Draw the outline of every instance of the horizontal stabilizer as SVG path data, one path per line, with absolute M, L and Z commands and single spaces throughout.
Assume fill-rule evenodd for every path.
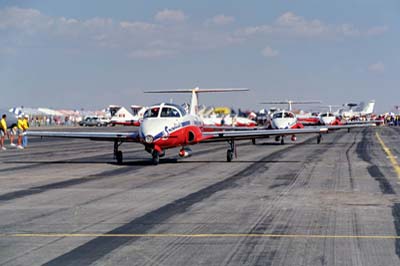
M 194 93 L 192 92 L 201 93 L 211 93 L 228 92 L 232 92 L 249 91 L 249 89 L 245 88 L 220 88 L 208 89 L 204 89 L 194 88 L 196 89 L 192 89 L 172 90 L 166 90 L 148 91 L 144 91 L 144 93 Z
M 245 88 L 221 88 L 205 89 L 201 89 L 197 87 L 193 89 L 173 90 L 152 91 L 146 91 L 143 93 L 190 93 L 192 94 L 192 98 L 190 108 L 190 114 L 194 115 L 198 115 L 198 94 L 201 93 L 210 93 L 231 92 L 236 92 L 249 91 L 249 89 Z
M 259 104 L 314 104 L 323 103 L 320 101 L 271 101 L 267 102 L 262 102 Z
M 262 102 L 259 104 L 288 104 L 288 108 L 290 112 L 292 109 L 292 105 L 295 104 L 319 104 L 323 102 L 314 100 L 306 101 L 297 101 L 288 100 L 284 101 L 278 101 Z

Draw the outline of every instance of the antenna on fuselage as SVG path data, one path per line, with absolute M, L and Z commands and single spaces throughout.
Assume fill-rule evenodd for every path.
M 143 93 L 191 93 L 192 95 L 190 109 L 190 114 L 195 115 L 199 114 L 198 113 L 198 93 L 213 93 L 228 92 L 232 92 L 249 91 L 249 89 L 245 88 L 221 88 L 205 89 L 201 89 L 198 87 L 191 89 L 176 90 L 150 91 L 146 91 Z

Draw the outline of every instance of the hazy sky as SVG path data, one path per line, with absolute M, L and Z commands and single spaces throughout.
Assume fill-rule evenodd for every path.
M 135 104 L 147 104 L 174 99 L 178 104 L 188 99 L 188 95 L 145 95 L 142 90 L 180 89 L 198 86 L 203 88 L 226 87 L 246 87 L 252 90 L 248 93 L 217 95 L 202 95 L 201 102 L 210 105 L 228 105 L 256 109 L 262 109 L 258 102 L 285 99 L 323 100 L 326 104 L 338 104 L 349 101 L 376 99 L 378 111 L 388 110 L 400 103 L 398 87 L 400 79 L 399 71 L 400 67 L 400 0 L 351 0 L 323 1 L 319 0 L 201 1 L 174 0 L 168 1 L 96 0 L 40 1 L 26 0 L 12 1 L 2 0 L 0 4 L 0 89 L 1 104 L 5 107 L 22 105 L 35 107 L 42 106 L 61 108 L 99 108 L 112 104 L 130 105 Z

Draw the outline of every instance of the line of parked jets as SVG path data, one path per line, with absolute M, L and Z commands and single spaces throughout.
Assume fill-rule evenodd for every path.
M 115 124 L 132 125 L 137 126 L 137 130 L 130 132 L 66 132 L 32 131 L 26 132 L 30 136 L 71 138 L 78 138 L 101 141 L 110 141 L 114 143 L 114 157 L 119 165 L 123 163 L 123 154 L 119 147 L 126 142 L 133 142 L 142 144 L 147 152 L 151 154 L 152 164 L 157 165 L 167 149 L 180 147 L 179 157 L 187 157 L 192 156 L 191 145 L 208 142 L 217 142 L 226 141 L 228 145 L 226 159 L 229 163 L 237 155 L 235 142 L 239 140 L 251 140 L 255 145 L 256 139 L 273 137 L 283 145 L 285 137 L 290 136 L 292 141 L 296 141 L 296 135 L 303 134 L 317 134 L 317 143 L 321 142 L 322 134 L 332 130 L 345 128 L 349 130 L 356 127 L 368 127 L 375 126 L 379 121 L 372 120 L 363 122 L 351 123 L 338 120 L 338 115 L 331 111 L 321 113 L 318 117 L 313 114 L 296 115 L 292 110 L 292 104 L 317 103 L 316 101 L 302 102 L 289 101 L 281 102 L 271 102 L 267 104 L 288 104 L 288 110 L 270 110 L 267 115 L 267 123 L 257 126 L 253 120 L 239 117 L 230 120 L 225 117 L 221 126 L 221 117 L 207 120 L 203 116 L 203 112 L 199 111 L 198 94 L 203 93 L 220 93 L 249 91 L 246 89 L 203 89 L 195 88 L 188 90 L 156 91 L 148 91 L 144 93 L 191 93 L 191 102 L 188 108 L 170 103 L 162 103 L 148 107 L 132 106 L 133 114 L 122 108 L 114 106 L 115 110 L 111 123 Z M 340 115 L 350 117 L 371 115 L 374 107 L 374 102 L 370 102 L 363 108 L 358 110 L 340 111 Z M 304 123 L 315 124 L 311 127 L 304 127 Z M 318 122 L 310 123 L 314 118 L 318 118 Z

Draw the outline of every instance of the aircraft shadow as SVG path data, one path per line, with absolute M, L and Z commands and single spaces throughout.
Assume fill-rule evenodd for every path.
M 121 166 L 154 166 L 152 160 L 148 159 L 143 159 L 145 160 L 135 161 L 131 161 L 127 160 L 125 161 L 121 164 L 119 164 L 115 162 L 107 162 L 107 164 Z M 160 159 L 159 163 L 160 165 L 165 164 L 174 164 L 178 163 L 178 159 L 174 159 L 172 158 L 170 159 Z
M 31 161 L 22 160 L 24 161 L 6 161 L 1 163 L 6 164 L 41 164 L 46 165 L 57 164 L 105 164 L 109 162 L 109 161 L 68 161 L 35 161 L 29 160 Z
M 297 161 L 281 160 L 277 161 L 279 160 L 234 160 L 230 162 L 228 162 L 225 160 L 215 160 L 211 161 L 204 160 L 200 161 L 179 161 L 179 163 L 227 163 L 231 164 L 238 163 L 303 163 L 303 161 Z
M 279 142 L 258 142 L 254 145 L 258 146 L 256 145 L 263 146 L 279 146 L 283 145 Z M 286 143 L 284 144 L 285 146 L 286 144 Z M 289 144 L 290 144 L 292 143 L 287 143 Z
M 69 164 L 104 164 L 120 166 L 153 166 L 152 160 L 148 159 L 145 159 L 137 161 L 132 160 L 132 161 L 127 160 L 121 164 L 114 162 L 110 162 L 109 160 L 105 161 L 87 161 L 89 160 L 81 161 L 32 161 L 34 160 L 26 161 L 11 161 L 3 162 L 3 164 L 37 164 L 46 165 Z M 159 165 L 168 164 L 189 164 L 210 163 L 229 163 L 226 160 L 199 160 L 197 161 L 179 160 L 175 158 L 167 158 L 165 159 L 160 159 Z M 230 163 L 236 163 L 234 164 L 241 163 L 302 163 L 302 161 L 292 160 L 234 160 Z

